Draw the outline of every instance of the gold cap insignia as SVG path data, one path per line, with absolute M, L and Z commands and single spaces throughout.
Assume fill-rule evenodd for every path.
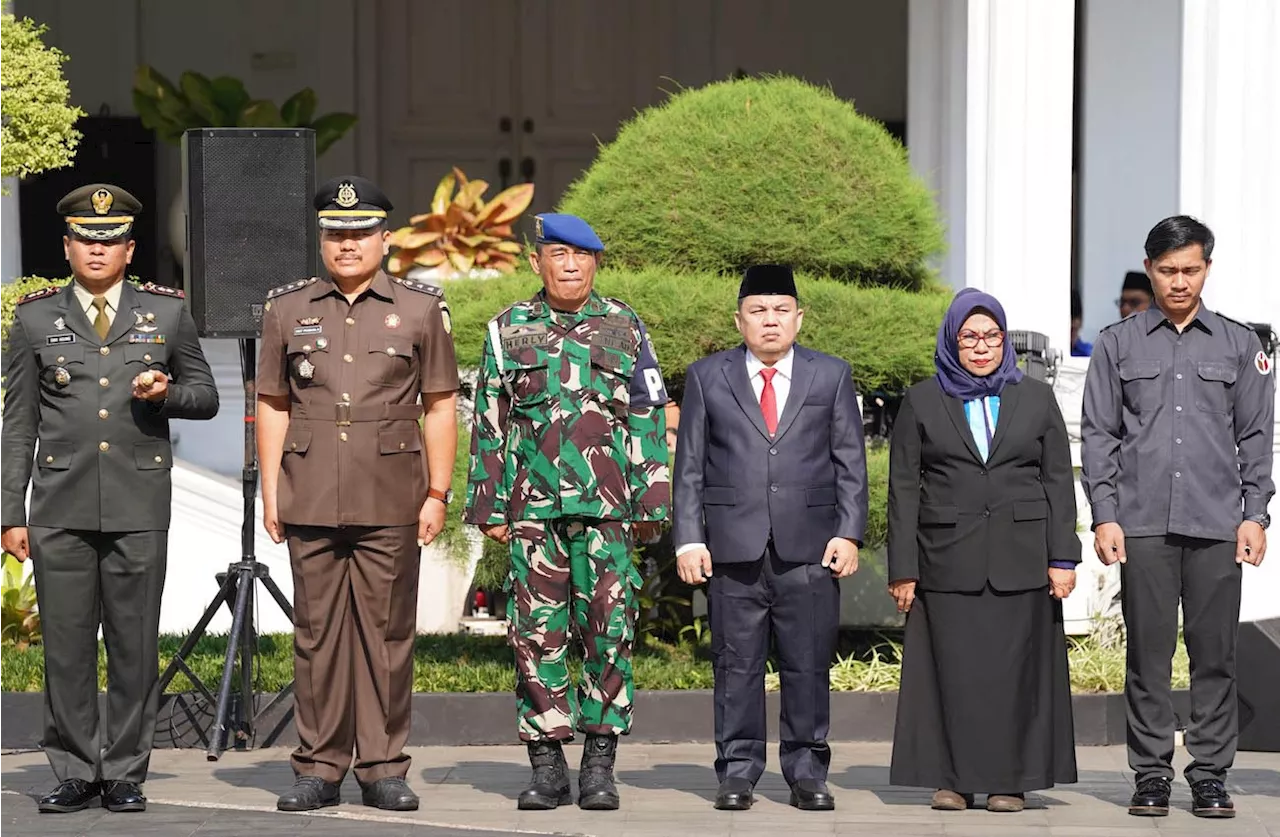
M 114 199 L 110 191 L 104 188 L 95 191 L 91 196 L 91 200 L 94 211 L 97 215 L 106 215 L 110 210 Z
M 349 182 L 343 182 L 340 186 L 336 194 L 335 203 L 339 206 L 345 208 L 350 208 L 358 205 L 359 199 L 353 184 Z

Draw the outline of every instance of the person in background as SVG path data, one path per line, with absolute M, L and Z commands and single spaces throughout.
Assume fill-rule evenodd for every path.
M 890 448 L 888 562 L 891 594 L 907 618 L 901 681 L 890 773 L 891 784 L 934 788 L 933 809 L 960 810 L 973 806 L 975 792 L 985 792 L 988 811 L 1023 811 L 1025 792 L 1077 781 L 1068 662 L 1061 603 L 1073 590 L 1080 556 L 1072 464 L 1065 424 L 1051 387 L 1021 374 L 1006 338 L 1005 313 L 996 298 L 969 287 L 956 295 L 937 334 L 936 375 L 908 389 L 894 425 Z
M 1134 313 L 1147 310 L 1153 302 L 1154 294 L 1151 280 L 1144 271 L 1130 271 L 1125 274 L 1120 296 L 1116 301 L 1121 319 L 1125 318 Z
M 1078 357 L 1087 357 L 1091 355 L 1092 349 L 1092 344 L 1082 340 L 1079 335 L 1082 324 L 1083 312 L 1081 299 L 1078 292 L 1073 289 L 1071 293 L 1071 322 L 1070 343 L 1071 355 Z

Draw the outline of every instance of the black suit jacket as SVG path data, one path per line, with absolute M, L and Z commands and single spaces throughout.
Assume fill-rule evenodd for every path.
M 674 484 L 674 540 L 677 545 L 706 542 L 715 563 L 749 562 L 761 558 L 772 535 L 779 558 L 789 562 L 820 562 L 829 539 L 839 536 L 861 543 L 867 515 L 867 483 L 862 421 L 848 363 L 796 344 L 790 389 L 774 438 L 769 436 L 746 369 L 746 349 L 742 346 L 698 360 L 688 369 L 678 434 Z
M 983 462 L 966 420 L 963 402 L 944 393 L 935 377 L 909 388 L 894 424 L 890 458 L 888 562 L 891 580 L 918 579 L 920 589 L 942 591 L 980 591 L 988 584 L 1000 591 L 1030 590 L 1047 585 L 1048 561 L 1080 562 L 1073 473 L 1065 425 L 1050 386 L 1029 378 L 1004 388 L 988 461 Z

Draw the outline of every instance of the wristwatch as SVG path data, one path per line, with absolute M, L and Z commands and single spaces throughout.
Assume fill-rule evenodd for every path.
M 430 488 L 427 493 L 429 498 L 439 500 L 447 506 L 453 501 L 454 493 L 452 489 L 448 489 L 443 492 Z
M 1269 514 L 1264 513 L 1259 515 L 1252 515 L 1245 518 L 1248 521 L 1258 523 L 1265 531 L 1269 527 L 1271 520 Z

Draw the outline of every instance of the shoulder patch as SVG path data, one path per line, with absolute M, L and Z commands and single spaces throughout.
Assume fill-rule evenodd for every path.
M 632 307 L 618 299 L 610 297 L 602 297 L 602 300 L 609 305 L 619 309 L 631 317 L 638 320 L 638 315 Z
M 443 298 L 443 289 L 438 286 L 410 279 L 406 279 L 398 277 L 391 277 L 393 282 L 411 290 Z
M 26 303 L 48 297 L 56 295 L 60 292 L 64 286 L 51 286 L 39 289 L 26 294 L 18 299 L 16 304 L 20 305 Z
M 307 279 L 299 280 L 272 289 L 268 291 L 267 298 L 272 299 L 296 291 L 313 284 L 318 281 L 318 277 L 311 277 Z
M 148 282 L 137 286 L 137 290 L 144 292 L 180 299 L 186 298 L 182 290 L 165 286 L 158 285 L 152 282 Z

